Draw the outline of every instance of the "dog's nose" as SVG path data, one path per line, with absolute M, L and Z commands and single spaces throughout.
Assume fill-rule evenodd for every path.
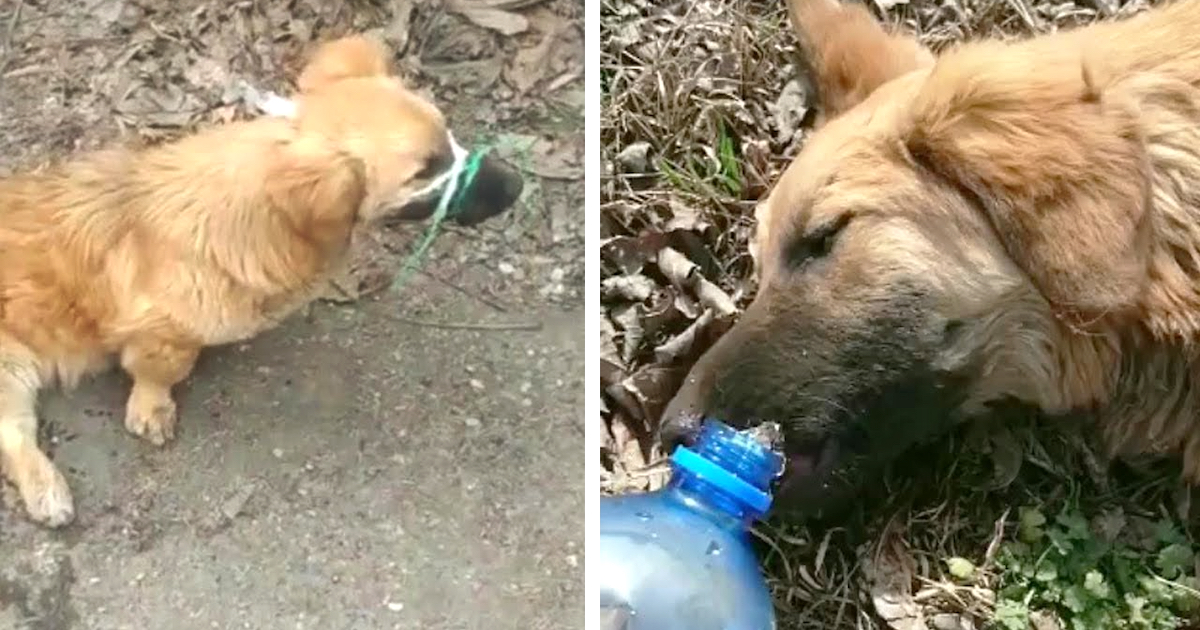
M 464 209 L 455 215 L 455 222 L 469 226 L 501 213 L 511 207 L 519 198 L 525 186 L 520 171 L 510 164 L 489 155 L 484 157 L 476 177 L 467 193 Z
M 662 415 L 659 430 L 659 439 L 665 451 L 669 453 L 677 447 L 690 445 L 700 430 L 703 422 L 705 410 L 702 404 L 702 398 L 699 380 L 693 372 L 685 380 L 684 384 L 668 404 Z
M 696 414 L 677 414 L 669 417 L 665 416 L 659 430 L 659 438 L 664 450 L 669 453 L 679 446 L 688 446 L 693 443 L 701 428 L 703 417 Z

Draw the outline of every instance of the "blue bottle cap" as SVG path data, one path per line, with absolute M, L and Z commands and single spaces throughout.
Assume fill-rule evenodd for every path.
M 764 516 L 771 504 L 770 484 L 783 470 L 783 458 L 746 432 L 739 432 L 720 422 L 708 418 L 692 447 L 679 446 L 675 449 L 671 458 L 677 470 L 686 471 L 740 503 L 753 518 Z

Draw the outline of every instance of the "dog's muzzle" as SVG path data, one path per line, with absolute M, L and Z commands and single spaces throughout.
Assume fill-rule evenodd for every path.
M 434 215 L 441 204 L 447 204 L 445 218 L 467 226 L 474 225 L 503 212 L 512 206 L 519 198 L 523 190 L 523 180 L 520 173 L 515 167 L 492 155 L 472 156 L 451 140 L 456 159 L 451 169 L 438 178 L 414 199 L 392 214 L 393 221 L 407 221 L 422 220 Z

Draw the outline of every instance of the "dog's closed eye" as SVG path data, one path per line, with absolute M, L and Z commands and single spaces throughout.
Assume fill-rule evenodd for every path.
M 807 231 L 788 248 L 787 258 L 789 265 L 794 268 L 803 268 L 807 263 L 827 256 L 834 248 L 837 238 L 848 224 L 852 217 L 851 213 L 845 213 L 832 220 L 822 223 Z
M 414 179 L 432 179 L 443 173 L 451 168 L 455 159 L 452 154 L 442 153 L 430 156 L 420 170 L 415 174 Z

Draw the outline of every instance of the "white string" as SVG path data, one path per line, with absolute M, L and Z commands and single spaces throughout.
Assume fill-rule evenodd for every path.
M 267 92 L 265 96 L 257 105 L 260 111 L 266 115 L 291 119 L 296 117 L 297 107 L 295 101 L 280 96 L 272 92 Z
M 262 93 L 243 80 L 239 85 L 243 101 L 263 114 L 270 116 L 293 119 L 297 114 L 297 106 L 295 101 L 281 96 L 273 92 L 269 91 Z
M 412 196 L 413 199 L 421 198 L 445 186 L 440 201 L 447 201 L 455 195 L 459 182 L 459 177 L 466 165 L 469 152 L 457 143 L 452 133 L 447 133 L 454 160 L 450 168 L 432 180 L 429 184 L 415 192 Z

